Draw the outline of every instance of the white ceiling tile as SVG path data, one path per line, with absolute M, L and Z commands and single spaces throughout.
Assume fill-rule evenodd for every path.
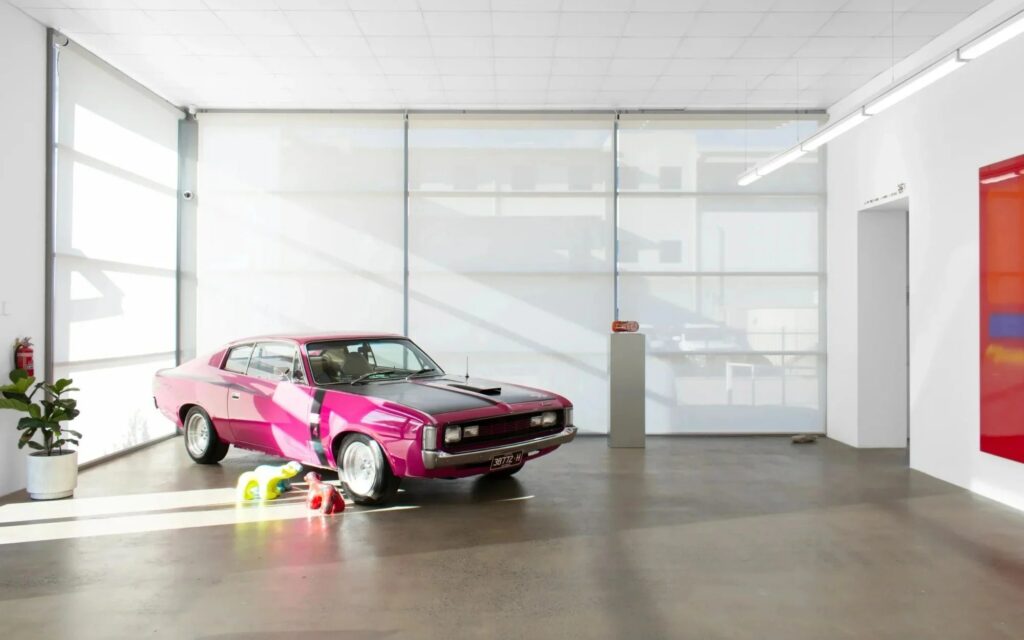
M 652 91 L 645 100 L 645 103 L 653 107 L 670 108 L 691 108 L 696 104 L 700 94 L 700 90 L 671 90 L 667 91 Z
M 755 76 L 765 76 L 776 72 L 786 61 L 781 59 L 766 59 L 735 59 L 727 60 L 718 72 L 722 75 Z
M 555 36 L 558 31 L 559 17 L 558 13 L 517 12 L 494 14 L 492 18 L 492 26 L 494 35 L 501 36 Z
M 554 55 L 555 45 L 555 38 L 525 37 L 497 37 L 493 38 L 494 54 L 497 57 L 550 57 Z
M 494 59 L 487 57 L 471 58 L 467 57 L 443 58 L 434 58 L 439 73 L 443 76 L 454 76 L 459 75 L 468 76 L 491 75 L 495 74 L 495 68 Z
M 705 4 L 705 10 L 711 10 L 723 12 L 764 12 L 773 8 L 776 0 L 714 0 Z
M 279 9 L 291 11 L 324 11 L 345 10 L 349 9 L 349 3 L 344 0 L 276 0 Z
M 697 14 L 687 35 L 698 37 L 743 37 L 751 35 L 762 19 L 765 14 L 759 13 L 733 13 L 708 12 Z
M 678 51 L 681 39 L 673 37 L 651 37 L 647 38 L 626 37 L 619 39 L 615 55 L 621 58 L 670 58 Z
M 426 12 L 423 17 L 428 31 L 432 36 L 491 36 L 491 14 L 487 12 Z
M 610 64 L 610 60 L 603 58 L 594 59 L 590 58 L 560 58 L 552 60 L 551 74 L 554 76 L 564 76 L 585 75 L 589 76 L 606 74 Z
M 313 56 L 312 51 L 299 36 L 238 36 L 252 55 L 259 57 L 283 56 L 290 57 Z
M 933 37 L 946 31 L 962 20 L 965 15 L 957 13 L 921 13 L 912 12 L 904 14 L 896 20 L 894 33 L 898 36 L 907 37 L 929 36 Z
M 789 91 L 794 94 L 802 88 L 801 80 L 798 76 L 784 75 L 769 75 L 762 80 L 756 87 L 757 90 L 778 90 Z
M 114 34 L 131 34 L 142 35 L 167 33 L 164 26 L 142 11 L 138 10 L 79 10 L 78 13 L 95 28 L 86 32 Z
M 632 4 L 632 0 L 562 0 L 560 8 L 564 12 L 588 12 L 597 11 L 620 12 L 626 12 L 630 10 Z
M 492 38 L 480 37 L 437 37 L 431 39 L 430 44 L 434 54 L 441 57 L 456 57 L 460 56 L 475 57 L 481 56 L 488 57 L 495 55 Z
M 166 33 L 174 35 L 226 35 L 231 33 L 226 24 L 213 13 L 208 11 L 148 11 L 147 15 L 162 26 Z
M 509 76 L 534 75 L 532 76 L 546 75 L 550 74 L 552 69 L 552 60 L 549 58 L 494 58 L 494 70 L 497 75 Z
M 295 35 L 295 31 L 285 18 L 284 13 L 280 11 L 221 11 L 215 13 L 220 20 L 226 24 L 229 30 L 237 35 Z
M 602 91 L 597 92 L 598 98 L 602 103 L 607 104 L 611 107 L 626 108 L 634 108 L 643 103 L 643 95 L 632 91 Z
M 60 2 L 39 2 L 15 6 L 32 6 L 58 8 L 66 7 L 72 9 L 104 9 L 108 10 L 121 9 L 138 9 L 130 0 L 63 0 Z
M 114 54 L 143 55 L 155 54 L 160 55 L 179 55 L 188 54 L 194 52 L 183 50 L 184 46 L 180 39 L 174 36 L 160 35 L 147 35 L 121 34 L 119 35 L 103 35 L 103 43 L 99 44 L 94 40 L 91 45 Z
M 745 107 L 749 105 L 748 92 L 741 90 L 705 90 L 700 93 L 698 100 L 702 106 L 711 107 L 719 107 L 730 108 Z
M 757 37 L 745 39 L 742 45 L 735 53 L 735 57 L 748 58 L 772 57 L 776 58 L 793 56 L 806 42 L 808 38 L 802 37 L 777 37 L 773 38 Z
M 564 13 L 560 19 L 558 35 L 563 36 L 618 36 L 622 33 L 629 15 L 623 13 L 595 12 Z
M 497 93 L 492 90 L 479 89 L 466 91 L 452 90 L 446 90 L 444 96 L 447 102 L 452 102 L 470 107 L 487 107 L 494 104 L 497 99 Z
M 138 8 L 144 10 L 196 10 L 200 11 L 207 10 L 207 5 L 201 0 L 132 0 L 133 4 Z
M 428 57 L 434 54 L 430 39 L 425 37 L 397 37 L 381 36 L 367 38 L 371 50 L 377 57 Z
M 556 39 L 554 56 L 559 57 L 590 57 L 609 58 L 614 56 L 618 43 L 618 38 L 602 37 L 560 37 Z
M 354 13 L 357 22 L 364 35 L 369 36 L 423 36 L 427 35 L 422 14 L 417 12 L 395 11 L 360 11 Z
M 758 85 L 764 76 L 743 76 L 719 75 L 711 78 L 705 88 L 709 90 L 740 90 L 747 91 L 751 90 Z
M 666 75 L 658 79 L 654 87 L 654 91 L 692 91 L 701 90 L 707 87 L 713 76 L 703 75 L 690 75 L 670 76 Z
M 841 12 L 834 14 L 816 35 L 825 36 L 842 36 L 865 37 L 880 35 L 887 35 L 891 33 L 892 22 L 889 15 L 873 12 Z
M 372 57 L 374 54 L 365 38 L 359 37 L 325 37 L 309 36 L 303 38 L 313 53 L 318 56 L 342 56 L 359 58 L 364 57 Z
M 416 74 L 414 75 L 389 75 L 388 81 L 392 88 L 396 90 L 431 91 L 444 91 L 440 76 L 432 75 Z
M 541 11 L 557 12 L 560 8 L 561 0 L 491 0 L 491 10 L 495 12 Z
M 283 13 L 294 31 L 300 35 L 320 35 L 353 36 L 363 35 L 352 13 L 345 11 L 288 11 Z
M 608 69 L 608 75 L 612 76 L 635 75 L 660 75 L 668 65 L 670 60 L 667 58 L 618 58 L 610 61 Z
M 824 58 L 843 58 L 851 56 L 859 50 L 867 46 L 870 42 L 870 38 L 813 37 L 808 39 L 806 44 L 795 54 L 801 57 Z
M 909 10 L 918 0 L 848 0 L 842 7 L 842 11 L 871 11 L 885 13 L 889 13 L 893 11 L 900 12 Z
M 547 91 L 547 102 L 554 105 L 566 106 L 573 105 L 582 107 L 591 105 L 595 103 L 597 90 L 560 90 L 552 88 Z
M 933 12 L 937 13 L 948 12 L 970 14 L 988 4 L 992 0 L 910 0 L 910 5 L 907 10 L 918 12 Z
M 839 61 L 829 72 L 833 74 L 852 76 L 856 75 L 863 76 L 874 76 L 891 68 L 890 59 L 886 58 L 850 58 Z
M 215 11 L 222 10 L 238 11 L 245 10 L 274 10 L 279 8 L 275 0 L 203 0 L 204 4 L 210 9 Z
M 681 36 L 688 32 L 694 21 L 695 13 L 661 12 L 652 12 L 648 13 L 631 13 L 623 33 L 627 36 L 643 37 L 654 36 Z
M 542 108 L 545 104 L 547 95 L 545 91 L 523 91 L 511 90 L 509 91 L 498 91 L 496 98 L 499 104 L 506 108 L 509 105 L 521 107 L 538 108 Z
M 181 35 L 174 38 L 180 43 L 185 53 L 196 55 L 245 55 L 247 51 L 238 36 L 230 35 Z
M 564 76 L 551 76 L 549 89 L 554 89 L 562 91 L 596 91 L 600 90 L 606 76 L 588 75 L 577 76 L 569 75 Z
M 708 0 L 634 0 L 631 8 L 631 12 L 696 12 L 704 9 Z
M 727 59 L 679 59 L 671 60 L 664 72 L 665 75 L 672 76 L 698 76 L 713 75 L 719 73 L 726 63 Z
M 606 76 L 600 90 L 607 91 L 626 91 L 645 92 L 650 90 L 658 79 L 654 76 Z
M 441 78 L 443 88 L 446 92 L 455 91 L 495 91 L 495 80 L 493 75 L 481 75 L 477 76 L 471 75 L 446 76 L 442 75 Z
M 436 75 L 438 71 L 436 64 L 433 58 L 386 58 L 378 57 L 377 61 L 384 73 L 388 75 L 400 75 L 404 76 L 421 74 L 426 75 Z
M 490 11 L 490 0 L 419 0 L 419 6 L 422 11 L 427 12 L 435 12 L 433 11 L 448 12 Z
M 499 91 L 535 91 L 546 90 L 549 79 L 547 76 L 517 76 L 515 77 L 500 77 L 496 79 L 496 86 Z
M 792 12 L 825 11 L 833 12 L 840 9 L 850 1 L 848 0 L 777 0 L 772 9 L 775 12 Z
M 354 11 L 375 11 L 418 12 L 420 9 L 417 0 L 347 0 L 348 7 Z
M 681 58 L 724 58 L 731 57 L 742 47 L 746 39 L 740 38 L 716 38 L 684 37 L 674 57 Z
M 834 68 L 844 59 L 840 58 L 793 58 L 782 65 L 777 72 L 793 75 L 808 76 L 820 76 L 830 72 Z
M 791 13 L 773 13 L 765 14 L 764 18 L 754 31 L 753 35 L 763 37 L 783 37 L 800 36 L 805 37 L 815 35 L 829 20 L 833 14 L 822 12 L 795 12 Z
M 856 49 L 853 55 L 860 57 L 894 57 L 898 61 L 916 51 L 932 40 L 931 36 L 919 37 L 897 37 L 893 38 L 889 37 L 877 37 L 865 39 L 864 46 Z

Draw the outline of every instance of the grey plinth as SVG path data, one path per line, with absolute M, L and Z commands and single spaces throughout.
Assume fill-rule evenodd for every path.
M 610 428 L 608 441 L 609 447 L 645 448 L 645 335 L 638 333 L 612 333 L 610 337 L 610 360 L 609 364 L 610 380 Z

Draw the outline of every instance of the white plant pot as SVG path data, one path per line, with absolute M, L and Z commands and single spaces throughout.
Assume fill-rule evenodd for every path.
M 35 500 L 45 500 L 58 499 L 72 496 L 77 485 L 78 469 L 78 458 L 77 451 L 71 451 L 60 455 L 47 456 L 41 452 L 30 454 L 27 459 L 27 491 L 30 497 Z

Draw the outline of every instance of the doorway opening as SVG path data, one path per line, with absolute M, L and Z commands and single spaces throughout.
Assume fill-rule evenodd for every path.
M 909 198 L 905 197 L 859 211 L 858 220 L 858 447 L 909 448 L 909 286 L 908 282 L 909 234 Z

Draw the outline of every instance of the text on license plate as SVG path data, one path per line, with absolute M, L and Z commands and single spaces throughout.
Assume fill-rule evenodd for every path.
M 491 459 L 490 470 L 494 471 L 495 470 L 516 466 L 522 463 L 524 455 L 525 454 L 521 451 L 511 453 L 498 455 Z

